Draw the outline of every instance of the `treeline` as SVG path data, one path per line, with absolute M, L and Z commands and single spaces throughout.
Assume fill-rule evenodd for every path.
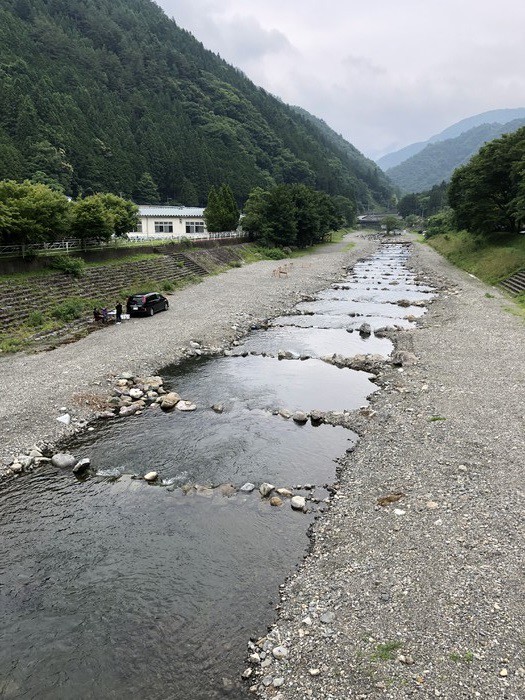
M 430 190 L 417 193 L 406 194 L 398 201 L 397 208 L 399 215 L 404 218 L 411 216 L 422 217 L 427 217 L 437 213 L 447 204 L 448 185 L 444 180 L 441 184 L 433 186 Z
M 138 217 L 138 207 L 131 202 L 112 194 L 95 194 L 72 202 L 63 194 L 41 183 L 6 181 L 0 181 L 0 245 L 23 245 L 33 243 L 46 243 L 70 237 L 86 240 L 106 241 L 115 236 L 120 236 L 137 229 Z
M 115 236 L 119 237 L 137 229 L 139 209 L 133 202 L 109 193 L 99 193 L 72 201 L 62 193 L 44 184 L 27 181 L 21 183 L 0 180 L 0 245 L 24 245 L 32 243 L 46 243 L 70 237 L 96 241 L 107 241 Z M 343 197 L 335 197 L 301 184 L 276 186 L 266 190 L 254 188 L 245 203 L 245 214 L 242 219 L 242 228 L 259 240 L 262 245 L 273 247 L 306 247 L 323 240 L 328 232 L 353 223 L 355 218 L 355 203 Z M 240 213 L 230 187 L 224 183 L 220 188 L 211 188 L 204 216 L 209 231 L 215 232 L 235 230 L 239 226 Z
M 422 224 L 430 236 L 456 230 L 465 230 L 479 238 L 505 233 L 517 233 L 525 227 L 525 126 L 513 133 L 504 135 L 483 146 L 469 162 L 455 170 L 449 184 L 444 182 L 425 192 L 405 195 L 398 201 L 398 211 L 408 224 Z
M 505 135 L 482 147 L 469 163 L 457 169 L 452 177 L 448 193 L 448 200 L 453 210 L 455 223 L 458 228 L 482 235 L 501 232 L 518 232 L 525 224 L 525 126 L 514 133 Z
M 303 114 L 286 105 L 249 81 L 243 74 L 206 49 L 192 35 L 176 26 L 151 0 L 3 0 L 0 13 L 0 179 L 37 179 L 75 198 L 99 192 L 113 192 L 140 203 L 159 201 L 193 206 L 205 204 L 210 187 L 227 181 L 239 206 L 256 186 L 265 189 L 281 184 L 298 183 L 355 201 L 361 210 L 387 202 L 393 190 L 387 178 L 376 165 Z
M 267 190 L 257 188 L 252 191 L 245 205 L 245 215 L 242 221 L 242 228 L 256 237 L 264 246 L 291 247 L 304 248 L 324 240 L 328 232 L 337 229 L 346 224 L 352 224 L 356 210 L 351 202 L 342 198 L 333 198 L 325 193 L 300 184 L 294 185 L 280 185 Z

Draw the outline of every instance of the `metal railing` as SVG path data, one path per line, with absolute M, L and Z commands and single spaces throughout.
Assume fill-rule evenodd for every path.
M 228 232 L 183 235 L 149 234 L 131 233 L 125 238 L 115 239 L 105 242 L 91 240 L 86 242 L 79 239 L 71 239 L 39 244 L 13 245 L 0 246 L 0 256 L 18 256 L 23 257 L 31 253 L 61 251 L 67 253 L 76 250 L 89 250 L 95 248 L 119 246 L 124 246 L 130 242 L 150 242 L 168 241 L 176 243 L 247 237 L 244 232 L 236 231 L 226 231 Z

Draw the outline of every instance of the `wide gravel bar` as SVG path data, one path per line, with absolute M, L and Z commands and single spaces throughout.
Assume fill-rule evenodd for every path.
M 417 271 L 428 275 L 442 290 L 417 330 L 397 333 L 396 345 L 419 357 L 417 366 L 387 369 L 381 379 L 384 388 L 371 399 L 376 414 L 358 427 L 363 439 L 344 463 L 339 490 L 327 515 L 318 520 L 311 552 L 296 575 L 283 587 L 279 617 L 271 641 L 287 648 L 287 656 L 264 669 L 268 689 L 259 683 L 257 695 L 274 700 L 379 698 L 508 699 L 525 699 L 524 471 L 525 467 L 525 321 L 508 311 L 516 307 L 499 292 L 451 265 L 430 248 L 417 244 L 409 264 Z M 378 499 L 395 494 L 405 494 L 387 506 L 378 505 Z

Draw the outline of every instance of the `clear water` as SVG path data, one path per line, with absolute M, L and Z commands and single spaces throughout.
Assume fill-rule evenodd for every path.
M 346 330 L 311 328 L 285 328 L 273 327 L 264 333 L 253 333 L 234 351 L 238 353 L 244 352 L 276 354 L 283 349 L 298 355 L 307 355 L 318 358 L 336 353 L 348 357 L 360 354 L 380 354 L 387 358 L 393 350 L 393 345 L 391 341 L 383 338 L 378 338 L 373 335 L 362 337 L 357 333 L 350 333 Z

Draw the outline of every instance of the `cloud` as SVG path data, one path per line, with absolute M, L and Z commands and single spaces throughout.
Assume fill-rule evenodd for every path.
M 291 104 L 297 104 L 317 115 L 367 154 L 376 156 L 415 141 L 424 140 L 457 120 L 489 109 L 525 106 L 525 43 L 522 38 L 522 29 L 525 24 L 525 4 L 520 0 L 499 0 L 497 4 L 482 0 L 399 0 L 395 3 L 385 0 L 363 3 L 356 0 L 328 0 L 322 5 L 314 0 L 219 0 L 156 0 L 179 25 L 191 31 L 206 46 L 245 72 L 253 81 Z

